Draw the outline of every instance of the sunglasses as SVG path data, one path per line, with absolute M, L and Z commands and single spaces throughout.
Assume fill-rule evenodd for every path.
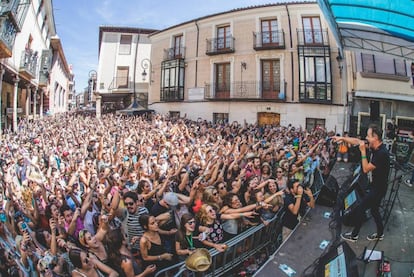
M 277 171 L 277 173 L 283 173 L 283 171 Z
M 212 209 L 207 210 L 208 213 L 213 213 L 215 211 Z
M 225 190 L 225 186 L 223 186 L 221 187 L 217 188 L 220 190 Z
M 134 204 L 134 202 L 125 202 L 125 205 L 128 206 L 133 206 Z
M 191 225 L 195 224 L 195 221 L 193 220 L 189 220 L 191 221 L 186 222 Z

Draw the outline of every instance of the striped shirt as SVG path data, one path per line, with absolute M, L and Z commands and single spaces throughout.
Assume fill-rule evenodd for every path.
M 143 207 L 138 207 L 136 213 L 132 214 L 128 214 L 126 218 L 126 232 L 128 237 L 129 245 L 130 243 L 132 249 L 139 249 L 139 241 L 143 234 L 144 234 L 144 230 L 140 224 L 139 225 L 139 220 L 140 216 L 145 214 L 149 214 L 147 208 Z M 136 243 L 132 245 L 131 242 L 132 238 L 136 236 L 139 238 L 136 242 Z

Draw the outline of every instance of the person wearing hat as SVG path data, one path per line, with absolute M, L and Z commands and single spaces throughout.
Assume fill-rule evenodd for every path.
M 207 249 L 203 248 L 198 248 L 186 259 L 185 264 L 187 268 L 188 269 L 194 272 L 203 272 L 209 269 L 211 265 L 212 261 L 212 258 L 210 253 Z
M 265 181 L 270 178 L 272 177 L 272 170 L 270 164 L 267 162 L 263 162 L 261 166 L 261 181 Z
M 174 242 L 174 236 L 177 230 L 176 222 L 175 218 L 176 214 L 175 212 L 178 208 L 179 202 L 178 194 L 173 192 L 168 192 L 164 194 L 163 198 L 155 203 L 151 209 L 150 214 L 156 217 L 159 219 L 161 217 L 166 219 L 164 220 L 160 220 L 159 226 L 160 226 L 159 232 L 162 236 L 166 244 L 167 248 L 172 251 Z

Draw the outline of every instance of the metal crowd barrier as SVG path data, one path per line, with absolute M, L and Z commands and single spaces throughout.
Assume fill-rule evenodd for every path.
M 275 215 L 266 226 L 262 223 L 256 226 L 250 228 L 241 233 L 237 236 L 225 242 L 228 247 L 226 251 L 221 253 L 214 249 L 209 250 L 212 257 L 212 263 L 208 271 L 201 273 L 193 272 L 187 269 L 184 262 L 181 262 L 166 268 L 156 273 L 155 277 L 174 276 L 203 277 L 218 276 L 222 276 L 231 271 L 236 269 L 247 259 L 260 252 L 265 251 L 267 258 L 279 249 L 282 243 L 282 218 L 285 212 L 282 207 Z M 320 172 L 317 168 L 312 174 L 309 186 L 316 197 L 324 183 L 324 180 Z

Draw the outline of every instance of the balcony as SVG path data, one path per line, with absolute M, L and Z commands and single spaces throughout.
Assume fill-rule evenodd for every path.
M 43 50 L 42 53 L 40 66 L 39 77 L 39 87 L 46 87 L 48 83 L 49 79 L 49 75 L 51 66 L 52 56 L 52 51 L 50 50 Z
M 300 89 L 299 94 L 300 102 L 309 103 L 331 104 L 332 102 L 332 84 L 330 83 L 319 83 L 307 82 L 309 83 L 300 82 Z
M 108 90 L 112 91 L 112 93 L 121 92 L 130 92 L 132 87 L 128 77 L 127 76 L 125 77 L 114 77 L 108 88 Z
M 7 1 L 1 1 L 0 8 L 0 15 L 3 16 L 7 17 L 16 28 L 16 32 L 20 32 L 28 9 L 28 7 L 30 4 L 30 0 L 9 0 Z
M 179 86 L 175 86 L 173 87 L 167 87 L 161 88 L 161 91 L 160 100 L 166 102 L 172 102 L 183 101 L 184 99 L 184 87 Z
M 286 101 L 285 92 L 286 82 L 278 83 L 263 82 L 253 81 L 246 81 L 242 82 L 235 82 L 222 84 L 214 83 L 210 84 L 206 83 L 205 87 L 205 91 L 204 98 L 208 100 L 244 100 L 248 101 L 252 100 L 261 101 L 273 101 L 282 102 Z
M 14 43 L 18 30 L 11 20 L 6 16 L 2 15 L 4 16 L 0 16 L 0 59 L 3 58 L 8 58 L 12 56 L 12 51 Z
M 28 80 L 32 79 L 36 77 L 36 73 L 38 58 L 38 52 L 31 49 L 27 49 L 22 52 L 21 61 L 20 65 L 19 72 L 22 76 L 24 78 Z
M 257 32 L 253 33 L 253 48 L 257 51 L 261 50 L 280 49 L 285 49 L 285 45 L 284 32 L 282 29 L 281 31 L 263 32 Z
M 316 46 L 329 46 L 329 40 L 328 33 L 327 29 L 321 30 L 323 29 L 316 30 L 318 29 L 297 29 L 297 33 L 298 45 L 301 46 L 305 46 L 309 47 Z
M 233 36 L 229 36 L 227 37 L 223 37 L 208 39 L 206 40 L 207 44 L 206 49 L 206 55 L 213 56 L 211 55 L 216 55 L 229 53 L 233 53 L 235 52 L 234 43 L 235 40 Z
M 185 57 L 185 47 L 181 46 L 179 47 L 171 47 L 173 48 L 164 49 L 164 55 L 163 59 L 164 61 L 178 59 L 184 59 Z

